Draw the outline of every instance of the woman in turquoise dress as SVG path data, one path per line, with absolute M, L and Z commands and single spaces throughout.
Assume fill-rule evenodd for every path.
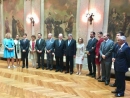
M 13 65 L 14 63 L 14 55 L 15 57 L 14 50 L 14 41 L 11 37 L 11 34 L 9 33 L 5 35 L 7 36 L 6 37 L 3 42 L 4 46 L 4 58 L 8 58 L 7 59 L 8 68 L 10 68 L 10 62 L 12 62 L 12 66 L 12 67 L 16 67 Z

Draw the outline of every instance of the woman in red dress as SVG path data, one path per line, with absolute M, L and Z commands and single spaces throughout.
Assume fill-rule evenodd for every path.
M 96 44 L 96 50 L 95 48 L 96 57 L 95 61 L 97 68 L 98 72 L 97 75 L 97 79 L 100 79 L 101 78 L 100 73 L 100 60 L 99 62 L 100 55 L 99 51 L 101 43 L 105 40 L 102 38 L 103 34 L 102 32 L 98 32 L 98 37 L 99 39 L 97 43 Z

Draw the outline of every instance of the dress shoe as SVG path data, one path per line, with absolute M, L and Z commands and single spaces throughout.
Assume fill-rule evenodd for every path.
M 50 71 L 54 69 L 52 68 L 50 68 Z
M 107 81 L 105 81 L 105 85 L 109 85 L 109 82 Z
M 60 70 L 60 72 L 63 72 L 63 70 Z
M 125 95 L 123 94 L 118 93 L 114 95 L 116 96 L 114 97 L 123 97 Z
M 112 93 L 119 93 L 115 90 L 113 91 L 110 92 Z
M 44 67 L 41 69 L 44 70 Z
M 25 68 L 25 66 L 22 66 L 22 68 Z
M 46 70 L 50 69 L 48 68 L 47 66 Z
M 87 76 L 91 76 L 93 74 L 91 73 L 87 74 L 85 75 Z
M 93 78 L 95 78 L 95 74 L 94 74 L 90 76 Z
M 98 82 L 105 82 L 105 80 L 98 80 Z
M 66 71 L 65 74 L 69 73 L 69 71 Z
M 36 69 L 39 69 L 41 67 L 36 67 Z
M 28 69 L 28 66 L 25 67 Z
M 72 73 L 74 72 L 70 72 L 70 75 L 74 74 Z
M 54 71 L 56 72 L 60 71 L 58 70 Z
M 116 87 L 116 86 L 115 82 L 114 84 L 111 84 L 108 86 L 112 87 Z

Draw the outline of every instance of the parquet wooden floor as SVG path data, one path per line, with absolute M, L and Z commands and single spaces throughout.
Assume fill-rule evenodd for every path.
M 1 91 L 0 94 L 0 98 L 115 98 L 111 91 L 115 89 L 116 88 L 114 88 L 107 86 L 106 87 L 104 83 L 100 83 L 95 79 L 84 75 L 88 72 L 83 71 L 82 75 L 75 75 L 75 72 L 73 75 L 61 73 L 59 72 L 55 72 L 55 70 L 49 71 L 51 70 L 45 70 L 32 68 L 31 66 L 27 69 L 25 68 L 23 69 L 20 67 L 15 68 L 7 69 L 7 66 L 6 61 L 4 61 L 0 60 L 0 87 Z M 130 81 L 126 81 L 126 88 L 125 97 L 123 98 L 129 98 L 130 96 Z M 115 81 L 113 80 L 115 79 L 111 79 L 111 82 Z

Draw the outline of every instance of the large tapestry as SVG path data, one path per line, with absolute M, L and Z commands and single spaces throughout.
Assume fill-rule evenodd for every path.
M 127 41 L 130 42 L 129 38 L 130 40 L 130 0 L 110 0 L 109 16 L 108 27 L 108 31 L 111 35 L 112 39 L 115 40 L 116 34 L 118 31 L 122 31 L 124 32 L 126 37 L 127 37 Z
M 44 0 L 44 7 L 45 11 L 44 14 L 45 18 L 44 22 L 45 24 L 44 29 L 44 33 L 46 37 L 48 33 L 52 33 L 53 34 L 55 38 L 57 38 L 59 33 L 62 33 L 65 38 L 66 38 L 68 33 L 72 33 L 75 38 L 76 32 L 76 20 L 77 4 L 77 0 Z
M 24 0 L 4 0 L 3 4 L 4 16 L 4 24 L 5 24 L 4 28 L 4 32 L 6 33 L 10 32 L 12 34 L 12 38 L 16 38 L 15 37 L 17 34 L 21 36 L 23 36 L 24 30 L 24 25 L 23 27 L 24 19 Z

